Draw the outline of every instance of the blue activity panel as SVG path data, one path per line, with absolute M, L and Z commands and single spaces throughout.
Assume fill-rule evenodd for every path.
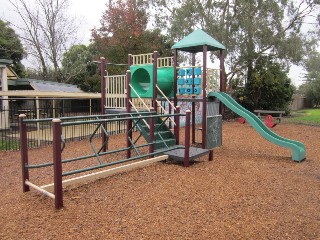
M 178 78 L 178 85 L 184 85 L 185 83 L 185 82 L 184 78 Z
M 194 87 L 194 94 L 198 94 L 197 95 L 201 94 L 201 88 L 199 87 Z

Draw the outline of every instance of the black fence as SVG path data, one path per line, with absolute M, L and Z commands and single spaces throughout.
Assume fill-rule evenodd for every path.
M 43 119 L 43 121 L 37 122 L 31 122 L 27 124 L 27 130 L 28 148 L 35 148 L 46 145 L 52 144 L 52 118 L 59 118 L 76 116 L 101 115 L 100 104 L 100 99 L 63 99 L 41 98 L 37 99 L 33 98 L 10 98 L 0 100 L 0 150 L 14 151 L 19 150 L 20 146 L 19 140 L 20 136 L 19 131 L 19 115 L 24 114 L 26 115 L 25 119 Z M 64 129 L 63 135 L 64 141 L 72 141 L 84 139 L 90 137 L 97 127 L 97 126 L 90 124 L 84 124 L 79 126 L 73 126 Z M 124 132 L 125 123 L 118 123 L 120 124 L 107 126 L 110 132 L 115 134 L 117 133 Z M 94 137 L 101 137 L 101 129 L 98 129 L 95 133 Z

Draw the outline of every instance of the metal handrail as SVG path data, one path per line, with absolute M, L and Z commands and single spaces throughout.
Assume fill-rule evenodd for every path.
M 133 85 L 129 84 L 130 87 L 134 92 L 138 98 L 147 109 L 150 113 L 150 109 L 145 103 L 140 96 L 132 86 Z
M 134 104 L 130 99 L 129 101 L 131 105 L 138 114 L 139 112 L 139 116 L 141 116 L 142 118 L 142 116 L 138 110 L 135 106 Z M 146 119 L 142 119 L 148 128 L 149 130 L 150 128 L 149 124 L 144 120 Z
M 157 84 L 156 85 L 157 90 L 161 93 L 161 94 L 168 102 L 172 107 L 175 111 L 176 109 L 176 108 L 172 102 L 170 102 L 170 101 L 160 88 L 159 88 Z
M 160 101 L 156 100 L 156 102 L 161 109 L 165 114 L 169 114 L 169 112 L 162 106 Z M 169 120 L 172 122 L 173 122 L 174 125 L 176 125 L 175 121 L 170 117 L 169 116 Z

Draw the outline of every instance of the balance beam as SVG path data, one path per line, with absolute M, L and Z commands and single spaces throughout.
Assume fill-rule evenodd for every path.
M 104 178 L 111 175 L 114 175 L 121 172 L 138 168 L 143 167 L 152 163 L 168 159 L 168 155 L 164 155 L 160 156 L 141 161 L 109 169 L 77 177 L 69 179 L 63 180 L 62 182 L 62 186 L 65 187 L 75 184 L 82 183 L 88 181 L 93 181 L 99 179 Z M 47 192 L 53 191 L 54 187 L 53 183 L 50 184 L 41 186 L 40 188 Z

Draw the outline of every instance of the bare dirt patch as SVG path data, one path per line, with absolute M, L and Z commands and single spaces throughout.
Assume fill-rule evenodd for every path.
M 307 160 L 301 163 L 292 162 L 289 150 L 277 146 L 263 139 L 247 124 L 241 125 L 235 122 L 224 122 L 223 127 L 223 146 L 214 150 L 214 160 L 210 163 L 205 156 L 188 168 L 168 162 L 154 164 L 148 167 L 127 172 L 72 188 L 67 188 L 64 192 L 64 209 L 56 211 L 52 200 L 32 190 L 22 194 L 20 160 L 20 152 L 0 152 L 1 185 L 0 208 L 0 239 L 320 239 L 320 153 L 319 148 L 320 128 L 308 126 L 281 124 L 274 128 L 275 132 L 285 137 L 304 142 L 307 150 Z M 88 141 L 68 143 L 62 158 L 78 156 L 89 152 Z M 38 170 L 32 170 L 30 180 L 40 185 L 52 182 L 52 168 Z M 52 147 L 30 150 L 30 161 L 34 163 L 51 161 Z M 110 148 L 124 147 L 126 141 L 115 135 L 110 143 Z M 63 171 L 92 164 L 90 160 L 64 166 Z

